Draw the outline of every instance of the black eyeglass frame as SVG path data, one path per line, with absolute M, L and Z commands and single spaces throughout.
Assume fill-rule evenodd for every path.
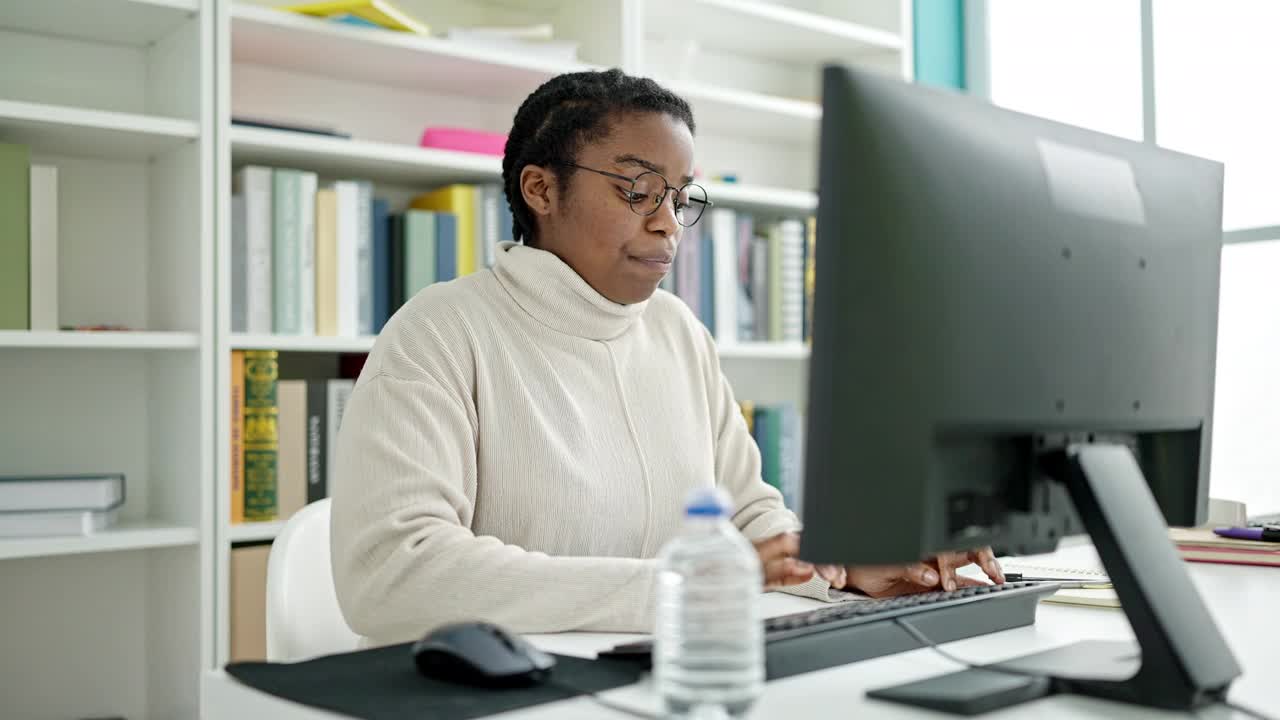
M 691 202 L 687 207 L 692 207 L 695 203 L 700 206 L 699 212 L 692 221 L 686 224 L 682 219 L 683 209 L 677 207 L 675 215 L 678 223 L 683 227 L 692 227 L 703 215 L 706 209 L 715 205 L 707 196 L 707 190 L 697 183 L 689 182 L 678 188 L 671 185 L 663 175 L 655 171 L 647 170 L 634 178 L 620 174 L 587 167 L 573 163 L 556 163 L 563 166 L 595 173 L 610 178 L 625 181 L 632 185 L 629 194 L 634 195 L 634 190 L 637 182 L 646 175 L 653 175 L 662 180 L 664 187 L 661 195 L 648 212 L 641 212 L 636 206 L 637 201 L 633 199 L 628 200 L 629 205 L 633 212 L 641 216 L 648 216 L 654 214 L 664 203 L 670 190 L 676 191 L 676 199 L 685 188 L 694 187 L 701 191 L 705 199 L 690 198 Z

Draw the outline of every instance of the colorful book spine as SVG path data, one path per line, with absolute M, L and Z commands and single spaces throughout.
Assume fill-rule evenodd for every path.
M 244 377 L 245 387 L 243 436 L 244 440 L 244 520 L 254 522 L 270 521 L 278 518 L 278 463 L 279 441 L 277 389 L 278 377 L 278 352 L 273 350 L 245 350 L 244 355 Z
M 389 280 L 391 276 L 391 252 L 388 219 L 388 201 L 378 198 L 371 203 L 373 317 L 373 334 L 380 333 L 392 313 L 393 302 L 391 297 Z
M 334 185 L 337 202 L 337 279 L 338 335 L 344 337 L 354 337 L 359 334 L 360 246 L 359 210 L 360 194 L 359 184 L 354 181 L 337 181 Z
M 366 181 L 356 183 L 357 197 L 357 334 L 367 336 L 374 334 L 374 285 L 373 265 L 372 184 Z
M 338 301 L 337 280 L 338 272 L 337 227 L 337 195 L 331 187 L 317 190 L 315 202 L 316 210 L 315 290 L 316 304 L 316 334 L 322 336 L 338 336 Z
M 230 443 L 230 516 L 232 524 L 242 523 L 244 519 L 244 408 L 245 386 L 244 363 L 244 351 L 237 351 L 231 353 L 230 384 L 230 418 L 231 422 Z
M 457 276 L 462 277 L 475 271 L 475 247 L 477 242 L 475 232 L 475 198 L 476 188 L 471 185 L 459 185 L 450 186 L 419 196 L 413 200 L 410 206 L 415 209 L 454 213 L 457 217 Z
M 30 251 L 30 330 L 55 331 L 59 329 L 58 294 L 58 172 L 55 166 L 32 165 L 30 171 L 30 209 L 29 213 Z
M 30 256 L 29 235 L 30 189 L 30 155 L 27 146 L 0 143 L 0 330 L 26 330 L 30 329 L 29 289 Z
M 327 462 L 328 420 L 328 380 L 308 380 L 307 385 L 307 502 L 310 503 L 328 497 Z
M 407 302 L 420 291 L 437 280 L 439 271 L 436 266 L 437 257 L 436 242 L 436 212 L 409 209 L 404 215 L 404 301 Z
M 437 212 L 435 216 L 435 246 L 436 250 L 435 271 L 435 281 L 440 282 L 449 282 L 457 277 L 456 271 L 459 263 L 458 256 L 457 238 L 458 218 L 453 213 Z
M 273 289 L 273 331 L 277 334 L 302 334 L 302 284 L 299 275 L 302 264 L 302 247 L 300 211 L 301 170 L 276 169 L 273 173 L 272 285 Z
M 782 221 L 779 225 L 780 241 L 781 245 L 779 249 L 780 333 L 779 339 L 786 342 L 802 342 L 804 335 L 804 253 L 805 249 L 804 224 L 801 220 L 790 219 Z
M 805 310 L 804 338 L 807 343 L 812 339 L 814 293 L 816 278 L 816 217 L 810 216 L 806 223 L 805 281 Z
M 274 175 L 271 168 L 258 166 L 246 166 L 237 171 L 233 181 L 233 191 L 244 198 L 244 258 L 245 326 L 235 331 L 269 335 L 274 330 L 274 243 L 273 239 L 274 219 L 273 197 Z M 233 258 L 233 267 L 237 264 Z

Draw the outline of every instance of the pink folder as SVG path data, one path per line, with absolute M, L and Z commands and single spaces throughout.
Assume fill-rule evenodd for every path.
M 502 156 L 507 138 L 507 134 L 446 127 L 428 127 L 423 134 L 419 145 L 423 147 Z

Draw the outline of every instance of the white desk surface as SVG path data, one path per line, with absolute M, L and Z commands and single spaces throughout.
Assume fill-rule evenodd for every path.
M 1188 562 L 1187 568 L 1244 671 L 1231 688 L 1230 699 L 1273 716 L 1280 716 L 1280 569 Z M 874 718 L 945 717 L 939 714 L 866 698 L 866 690 L 955 671 L 961 668 L 926 648 L 809 673 L 769 683 L 748 719 L 783 718 L 790 720 L 813 717 Z M 1129 624 L 1120 610 L 1041 604 L 1035 625 L 945 644 L 948 651 L 977 662 L 1001 660 L 1086 639 L 1132 639 Z M 282 700 L 245 686 L 219 670 L 207 673 L 202 684 L 202 717 L 208 720 L 272 717 L 281 720 L 322 720 L 341 716 Z M 1073 696 L 1054 696 L 982 716 L 996 720 L 1034 715 L 1039 720 L 1090 718 L 1190 718 L 1190 714 L 1161 711 Z M 581 697 L 494 716 L 506 720 L 565 720 L 625 717 Z M 538 647 L 561 654 L 588 656 L 632 636 L 590 633 L 528 636 Z M 659 707 L 646 682 L 603 693 L 610 700 L 649 712 Z M 818 602 L 771 592 L 765 596 L 765 614 L 777 615 L 818 606 Z M 1097 565 L 1091 546 L 1065 548 L 1049 558 L 1066 566 Z M 1197 717 L 1208 720 L 1246 717 L 1220 708 L 1201 710 Z

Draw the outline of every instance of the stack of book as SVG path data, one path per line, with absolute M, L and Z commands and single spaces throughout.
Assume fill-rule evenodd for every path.
M 1212 528 L 1198 527 L 1200 528 L 1170 528 L 1170 537 L 1175 543 L 1181 557 L 1186 561 L 1280 567 L 1280 542 L 1223 537 L 1215 533 Z
M 305 505 L 328 496 L 334 465 L 337 432 L 355 381 L 349 378 L 279 379 L 278 351 L 233 351 L 231 365 L 231 523 L 285 521 Z
M 765 482 L 775 487 L 782 493 L 785 505 L 792 510 L 799 510 L 802 497 L 804 430 L 801 417 L 793 404 L 766 405 L 749 402 L 739 402 L 740 407 L 750 432 L 761 454 L 762 476 Z
M 512 218 L 504 209 L 502 185 L 453 185 L 415 197 L 403 213 L 392 213 L 386 200 L 374 197 L 373 183 L 361 180 L 339 180 L 322 186 L 315 172 L 247 165 L 235 174 L 232 203 L 231 330 L 243 333 L 354 337 L 377 334 L 392 314 L 408 299 L 429 284 L 453 279 L 492 265 L 499 242 L 512 239 Z
M 750 342 L 805 342 L 810 336 L 816 222 L 811 218 L 768 221 L 729 209 L 715 208 L 684 232 L 671 273 L 663 281 L 662 287 L 682 298 L 721 343 Z
M 0 477 L 0 538 L 88 535 L 114 524 L 118 509 L 125 500 L 125 480 L 122 474 L 96 475 L 49 475 Z
M 57 167 L 31 164 L 29 148 L 21 145 L 0 143 L 0 330 L 58 330 L 58 259 Z

